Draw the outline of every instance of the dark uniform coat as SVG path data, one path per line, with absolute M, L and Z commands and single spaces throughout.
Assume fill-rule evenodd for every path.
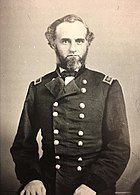
M 65 86 L 64 82 L 60 75 L 55 71 L 44 76 L 43 78 L 31 83 L 29 87 L 19 125 L 18 131 L 14 142 L 11 151 L 16 167 L 16 171 L 17 177 L 23 185 L 27 184 L 30 181 L 37 179 L 42 180 L 51 195 L 55 194 L 57 195 L 56 183 L 64 189 L 69 188 L 69 194 L 73 194 L 74 190 L 83 183 L 92 189 L 102 194 L 113 195 L 107 191 L 109 189 L 114 188 L 116 182 L 123 172 L 127 164 L 129 157 L 129 139 L 127 122 L 124 101 L 121 87 L 118 81 L 113 79 L 98 72 L 83 68 L 79 72 L 75 79 Z M 39 129 L 41 129 L 43 139 L 42 142 L 43 156 L 39 160 L 38 151 L 38 145 L 36 139 Z M 68 193 L 62 193 L 67 195 Z

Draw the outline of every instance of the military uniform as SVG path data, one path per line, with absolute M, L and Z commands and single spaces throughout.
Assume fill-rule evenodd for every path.
M 121 87 L 118 81 L 106 76 L 101 73 L 90 70 L 86 68 L 82 68 L 74 79 L 66 85 L 61 77 L 57 72 L 57 70 L 30 84 L 20 121 L 18 131 L 13 145 L 11 151 L 16 167 L 16 173 L 18 178 L 23 185 L 27 184 L 30 180 L 38 179 L 43 181 L 48 191 L 49 195 L 60 194 L 72 195 L 77 187 L 83 184 L 88 186 L 102 195 L 113 195 L 115 191 L 115 186 L 116 182 L 126 167 L 129 157 L 129 139 L 127 122 L 124 101 Z M 39 129 L 41 129 L 43 139 L 42 142 L 43 156 L 39 160 L 36 138 Z

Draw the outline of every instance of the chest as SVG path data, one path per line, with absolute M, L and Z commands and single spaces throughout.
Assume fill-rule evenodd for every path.
M 59 91 L 58 90 L 57 95 L 52 94 L 52 92 L 48 88 L 44 87 L 39 91 L 38 90 L 37 98 L 37 102 L 36 104 L 39 115 L 40 117 L 41 115 L 41 120 L 52 120 L 54 116 L 53 117 L 53 113 L 54 115 L 58 113 L 64 117 L 62 118 L 68 118 L 80 120 L 80 118 L 84 117 L 85 122 L 90 121 L 94 119 L 95 122 L 102 118 L 104 109 L 105 101 L 105 96 L 103 92 L 102 87 L 101 85 L 93 85 L 92 83 L 88 83 L 88 84 L 82 80 L 81 82 L 78 81 L 77 83 L 74 81 L 71 82 L 66 86 L 61 87 Z

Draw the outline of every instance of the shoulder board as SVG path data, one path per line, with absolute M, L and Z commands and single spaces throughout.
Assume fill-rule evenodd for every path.
M 36 85 L 42 82 L 42 77 L 38 78 L 35 82 L 34 80 L 34 85 Z
M 105 75 L 104 79 L 103 77 L 103 82 L 107 83 L 107 84 L 111 85 L 114 79 L 111 77 L 107 75 Z

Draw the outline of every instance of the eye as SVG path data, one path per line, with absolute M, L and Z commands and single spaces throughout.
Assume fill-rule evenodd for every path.
M 83 39 L 76 39 L 76 43 L 79 45 L 82 45 L 80 44 L 84 43 L 85 40 Z
M 63 39 L 61 40 L 62 44 L 66 45 L 70 42 L 69 39 Z

